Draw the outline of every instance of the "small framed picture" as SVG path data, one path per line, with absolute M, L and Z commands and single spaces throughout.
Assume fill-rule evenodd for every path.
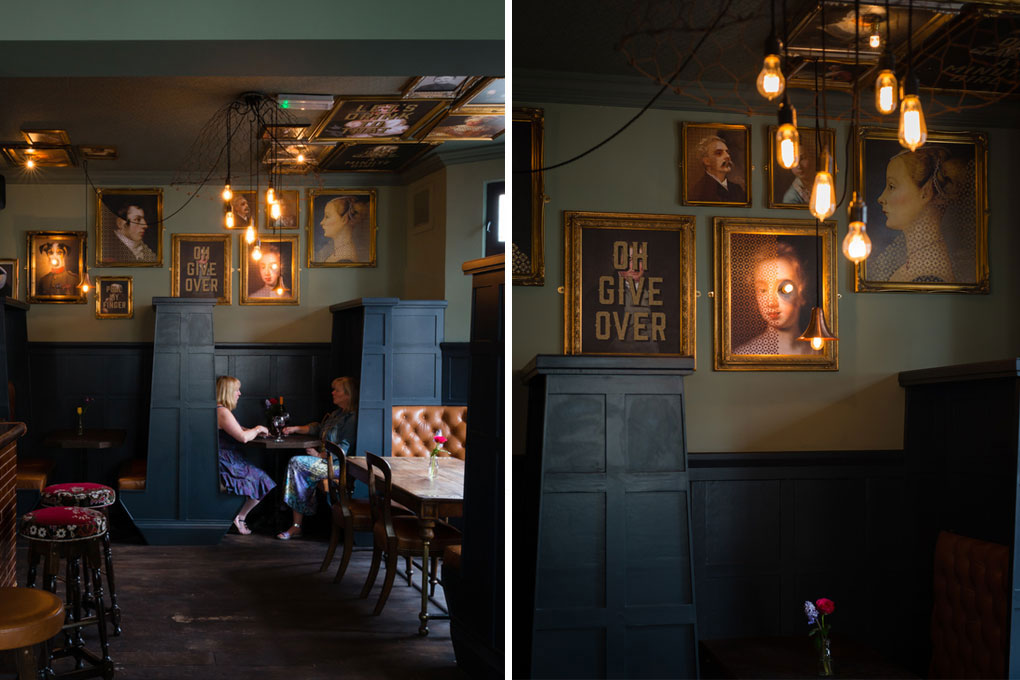
M 399 100 L 375 97 L 339 98 L 333 109 L 313 136 L 317 141 L 330 141 L 365 140 L 388 141 L 409 138 L 440 109 L 448 105 L 449 101 L 424 99 L 412 100 Z
M 27 301 L 33 303 L 67 303 L 84 304 L 87 296 L 78 288 L 84 268 L 84 252 L 86 244 L 86 233 L 66 231 L 28 231 L 27 235 L 28 273 L 28 292 Z
M 171 297 L 196 298 L 215 298 L 218 304 L 231 305 L 231 235 L 191 234 L 172 234 Z
M 766 206 L 770 208 L 790 208 L 807 210 L 816 169 L 821 150 L 827 146 L 835 159 L 835 136 L 833 128 L 819 130 L 820 148 L 816 143 L 815 128 L 798 128 L 800 155 L 800 162 L 791 169 L 782 168 L 776 161 L 775 135 L 778 126 L 769 126 L 767 129 L 765 170 L 766 174 Z
M 406 99 L 429 98 L 443 98 L 454 99 L 464 91 L 466 85 L 474 79 L 469 76 L 423 76 L 411 79 L 404 89 L 402 95 Z
M 258 198 L 255 191 L 247 190 L 242 191 L 234 190 L 230 203 L 230 209 L 234 216 L 234 224 L 233 229 L 245 229 L 249 226 L 258 226 Z
M 279 236 L 263 236 L 260 241 L 261 258 L 256 261 L 251 256 L 253 247 L 241 238 L 241 286 L 240 305 L 299 305 L 299 274 L 297 266 L 298 235 Z
M 329 143 L 280 142 L 267 148 L 262 157 L 262 163 L 269 165 L 274 165 L 278 173 L 285 174 L 305 174 L 316 169 L 320 162 L 334 151 L 336 144 Z
M 513 134 L 511 151 L 513 168 L 530 170 L 523 180 L 516 180 L 511 199 L 512 234 L 511 238 L 512 264 L 511 268 L 513 285 L 543 286 L 545 282 L 544 249 L 544 214 L 545 204 L 543 167 L 544 163 L 544 114 L 542 109 L 514 107 L 512 116 Z
M 699 123 L 684 122 L 682 126 L 681 158 L 682 166 L 682 196 L 684 205 L 708 205 L 750 207 L 751 183 L 749 145 L 750 125 Z
M 505 129 L 505 115 L 501 114 L 458 114 L 446 116 L 425 135 L 425 141 L 432 142 L 451 140 L 471 140 L 486 141 L 494 139 L 502 134 Z
M 985 133 L 929 131 L 926 143 L 911 153 L 899 145 L 896 129 L 862 128 L 857 138 L 859 166 L 856 173 L 858 191 L 867 208 L 867 231 L 872 241 L 872 251 L 868 259 L 854 266 L 854 291 L 859 292 L 938 292 L 987 294 L 989 290 L 987 166 L 988 145 Z
M 69 136 L 66 130 L 58 129 L 47 129 L 45 130 L 37 129 L 31 130 L 21 130 L 22 135 L 28 144 L 59 145 L 70 146 L 70 141 Z
M 70 148 L 25 148 L 6 146 L 0 146 L 0 152 L 11 167 L 19 168 L 24 167 L 30 158 L 37 167 L 68 167 L 76 164 Z
M 479 113 L 505 113 L 505 105 L 506 99 L 504 78 L 486 78 L 473 85 L 463 99 L 454 105 L 454 112 L 474 114 Z
M 82 145 L 77 148 L 83 159 L 90 160 L 116 160 L 118 157 L 117 149 L 115 146 L 99 145 L 90 146 Z
M 96 267 L 159 267 L 163 266 L 162 235 L 162 189 L 101 189 L 96 190 L 96 230 L 97 236 Z
M 279 218 L 275 220 L 267 212 L 266 219 L 266 228 L 270 230 L 275 229 L 297 229 L 299 226 L 299 214 L 300 194 L 300 190 L 281 190 L 276 192 L 281 208 L 281 214 Z
M 339 146 L 337 151 L 320 164 L 320 170 L 331 172 L 399 172 L 433 148 L 436 145 L 425 143 L 399 143 L 365 144 L 352 143 Z
M 836 268 L 835 251 L 836 222 L 824 222 L 817 226 L 814 219 L 775 219 L 716 217 L 714 221 L 714 346 L 715 370 L 775 370 L 838 371 L 838 342 L 826 342 L 822 350 L 814 350 L 809 342 L 798 339 L 807 327 L 813 307 L 822 308 L 830 331 L 837 336 Z M 817 296 L 820 282 L 822 299 Z
M 377 201 L 375 188 L 354 190 L 309 190 L 309 205 L 306 237 L 309 267 L 376 267 L 376 237 Z
M 695 217 L 680 215 L 624 214 L 564 211 L 566 274 L 564 354 L 610 354 L 676 356 L 695 356 L 696 283 L 695 268 Z
M 95 281 L 96 303 L 96 319 L 131 319 L 133 315 L 133 278 L 129 276 L 114 276 L 110 277 L 97 277 Z
M 14 299 L 18 299 L 19 291 L 19 260 L 15 258 L 4 258 L 0 260 L 0 297 L 8 297 Z

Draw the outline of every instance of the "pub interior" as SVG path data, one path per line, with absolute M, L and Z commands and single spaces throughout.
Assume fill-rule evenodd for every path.
M 1 372 L 9 384 L 0 429 L 0 677 L 34 677 L 37 666 L 69 678 L 360 677 L 497 677 L 503 675 L 503 367 L 504 23 L 502 3 L 449 14 L 404 0 L 357 7 L 321 0 L 276 4 L 230 2 L 7 7 L 0 31 L 0 156 Z M 268 492 L 238 492 L 224 471 L 224 436 L 240 458 L 261 469 Z M 302 454 L 316 471 L 303 506 L 292 500 L 288 461 Z M 355 424 L 335 438 L 322 418 L 334 409 Z M 220 402 L 255 437 L 226 434 Z M 239 394 L 217 395 L 217 376 L 236 377 Z M 260 500 L 245 518 L 244 494 Z
M 515 259 L 512 313 L 513 665 L 515 678 L 724 677 L 736 678 L 849 677 L 1015 677 L 1020 674 L 1020 623 L 1017 618 L 1017 470 L 1020 411 L 1020 268 L 1013 165 L 1020 149 L 1017 3 L 803 1 L 544 3 L 516 0 L 515 16 L 542 17 L 514 27 L 512 68 L 514 247 L 544 265 L 541 279 Z M 899 140 L 900 113 L 879 114 L 874 90 L 888 44 L 905 96 L 917 75 L 928 140 L 911 152 Z M 871 255 L 857 266 L 843 253 L 854 199 L 864 203 Z M 786 93 L 768 100 L 755 85 L 775 32 Z M 794 106 L 804 167 L 785 170 L 775 134 Z M 834 213 L 808 202 L 827 138 L 835 189 Z M 812 306 L 820 309 L 832 340 L 808 323 Z M 927 243 L 915 241 L 923 222 Z

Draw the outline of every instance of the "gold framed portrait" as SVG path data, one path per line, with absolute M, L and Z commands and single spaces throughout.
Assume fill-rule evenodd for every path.
M 27 301 L 31 303 L 62 303 L 85 304 L 87 295 L 78 287 L 84 270 L 84 253 L 86 245 L 86 233 L 75 231 L 28 231 L 27 236 L 28 274 L 28 292 Z
M 869 258 L 854 266 L 853 283 L 855 292 L 928 292 L 985 294 L 989 292 L 987 165 L 988 143 L 985 133 L 929 131 L 926 143 L 911 153 L 899 145 L 896 129 L 860 128 L 856 142 L 859 162 L 856 174 L 857 190 L 867 209 L 867 232 L 873 244 Z
M 307 249 L 307 262 L 309 267 L 376 267 L 377 193 L 375 189 L 327 189 L 308 191 L 308 217 L 306 237 Z
M 7 297 L 14 299 L 19 299 L 20 290 L 19 285 L 19 259 L 15 258 L 0 258 L 0 298 Z
M 764 166 L 766 178 L 766 207 L 807 210 L 814 178 L 821 151 L 827 144 L 834 160 L 835 156 L 835 131 L 830 128 L 819 130 L 820 148 L 816 143 L 815 128 L 798 127 L 800 154 L 800 162 L 791 169 L 782 168 L 776 161 L 776 151 L 775 138 L 777 126 L 766 127 L 765 158 Z M 835 167 L 834 176 L 838 176 L 839 168 Z
M 750 136 L 750 125 L 682 122 L 681 135 L 681 175 L 682 201 L 684 205 L 708 205 L 734 207 L 751 207 Z
M 127 276 L 105 276 L 95 278 L 95 297 L 96 301 L 95 314 L 97 319 L 133 319 L 133 277 Z
M 240 262 L 241 282 L 240 305 L 296 305 L 300 303 L 299 286 L 300 274 L 298 270 L 298 235 L 263 235 L 260 240 L 261 257 L 257 261 L 251 257 L 254 247 L 241 238 L 241 258 Z
M 163 267 L 162 234 L 163 193 L 161 188 L 141 189 L 110 189 L 98 188 L 96 192 L 96 267 Z
M 186 298 L 215 298 L 218 304 L 231 305 L 231 234 L 173 234 L 171 252 L 171 296 Z
M 743 370 L 838 371 L 838 342 L 825 342 L 821 350 L 814 350 L 809 342 L 798 339 L 807 327 L 813 306 L 821 307 L 831 332 L 838 337 L 836 282 L 836 222 L 817 223 L 812 219 L 786 219 L 715 217 L 714 222 L 714 370 Z
M 674 356 L 695 356 L 696 301 L 695 248 L 695 217 L 679 215 L 626 214 L 565 211 L 564 216 L 565 251 L 564 354 L 608 354 Z

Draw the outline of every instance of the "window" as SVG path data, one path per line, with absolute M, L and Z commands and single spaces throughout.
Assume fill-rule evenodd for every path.
M 485 257 L 505 252 L 505 231 L 508 225 L 506 214 L 505 181 L 494 181 L 486 183 L 486 199 L 484 215 L 485 233 Z

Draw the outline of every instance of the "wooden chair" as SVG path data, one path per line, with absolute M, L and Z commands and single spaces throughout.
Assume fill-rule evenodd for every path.
M 360 596 L 366 599 L 375 581 L 383 553 L 386 553 L 386 573 L 382 589 L 373 614 L 380 615 L 390 593 L 397 570 L 397 556 L 423 556 L 424 544 L 419 535 L 418 520 L 415 516 L 395 516 L 392 509 L 392 472 L 386 460 L 366 451 L 368 467 L 369 496 L 373 525 L 373 556 L 367 579 Z M 430 552 L 434 550 L 436 555 L 441 554 L 446 547 L 461 543 L 461 533 L 446 522 L 437 521 L 434 531 L 435 535 L 430 544 Z
M 325 482 L 331 507 L 332 525 L 330 541 L 320 572 L 328 568 L 334 556 L 342 529 L 344 537 L 344 547 L 341 561 L 333 581 L 338 584 L 342 579 L 353 551 L 353 539 L 355 531 L 368 531 L 372 529 L 371 509 L 368 501 L 351 498 L 347 483 L 346 456 L 340 446 L 327 440 L 324 444 L 327 454 L 326 458 L 328 475 Z M 340 470 L 335 472 L 332 461 L 334 455 L 339 461 Z

